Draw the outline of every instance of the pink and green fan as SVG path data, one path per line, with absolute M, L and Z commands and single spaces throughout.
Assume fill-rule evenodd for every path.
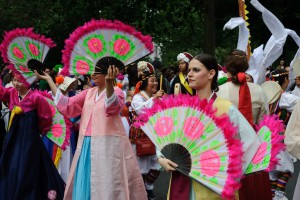
M 55 104 L 52 99 L 51 95 L 48 93 L 44 92 L 40 92 L 45 98 L 49 105 L 50 106 L 53 118 L 52 119 L 52 123 L 51 128 L 46 134 L 47 137 L 56 144 L 62 149 L 65 150 L 68 145 L 69 145 L 69 141 L 71 132 L 70 129 L 72 125 L 69 119 L 68 119 L 61 114 L 58 110 Z
M 80 75 L 91 74 L 94 72 L 96 63 L 100 60 L 106 64 L 107 66 L 111 64 L 117 65 L 119 69 L 134 62 L 139 59 L 148 55 L 153 52 L 152 38 L 149 36 L 142 35 L 142 33 L 135 30 L 136 29 L 119 21 L 99 20 L 91 20 L 75 30 L 65 42 L 65 47 L 63 51 L 62 59 L 65 67 L 61 73 L 63 75 Z M 116 59 L 120 62 L 115 62 Z
M 232 125 L 228 115 L 216 116 L 216 109 L 212 108 L 213 101 L 201 100 L 196 96 L 182 95 L 178 96 L 170 96 L 161 100 L 156 100 L 152 108 L 144 110 L 143 114 L 138 117 L 136 126 L 140 126 L 141 128 L 148 136 L 165 157 L 178 164 L 177 170 L 183 174 L 193 179 L 219 194 L 225 199 L 233 199 L 235 191 L 240 187 L 239 181 L 242 175 L 242 158 L 243 154 L 241 141 L 236 138 L 237 129 Z
M 248 174 L 259 171 L 265 171 L 269 172 L 275 168 L 278 162 L 277 155 L 286 148 L 283 142 L 284 136 L 280 134 L 284 132 L 284 126 L 281 120 L 278 119 L 278 116 L 274 115 L 273 116 L 269 116 L 264 116 L 264 118 L 259 125 L 257 134 L 260 141 L 261 145 L 258 150 L 248 167 L 245 173 Z
M 21 80 L 24 84 L 28 86 L 32 84 L 36 79 L 36 77 L 32 70 L 42 70 L 43 62 L 50 48 L 56 46 L 54 42 L 50 39 L 38 34 L 34 33 L 32 28 L 24 28 L 20 29 L 18 28 L 11 31 L 5 33 L 4 38 L 0 46 L 0 51 L 2 55 L 4 62 L 8 63 L 11 70 L 15 73 L 21 75 Z

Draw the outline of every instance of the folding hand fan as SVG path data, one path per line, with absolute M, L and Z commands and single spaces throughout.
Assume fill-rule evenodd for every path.
M 180 95 L 175 97 L 171 96 L 155 102 L 152 108 L 144 110 L 145 112 L 137 118 L 137 123 L 148 136 L 165 157 L 173 161 L 178 164 L 177 170 L 195 180 L 219 194 L 225 199 L 234 199 L 234 193 L 239 187 L 239 180 L 242 175 L 242 146 L 240 141 L 236 139 L 236 129 L 232 124 L 226 114 L 219 117 L 215 115 L 216 111 L 212 105 L 213 101 L 201 100 L 196 96 Z
M 152 37 L 142 35 L 142 33 L 135 30 L 136 29 L 119 21 L 99 20 L 92 20 L 83 26 L 77 28 L 70 36 L 70 38 L 65 41 L 65 48 L 63 51 L 62 59 L 64 64 L 64 68 L 61 75 L 76 75 L 93 74 L 96 63 L 100 60 L 106 64 L 116 64 L 119 69 L 134 62 L 135 61 L 153 52 Z
M 70 121 L 59 112 L 54 103 L 50 94 L 46 92 L 43 92 L 39 91 L 45 98 L 50 106 L 53 118 L 52 119 L 52 124 L 51 128 L 46 135 L 46 136 L 56 144 L 62 149 L 65 150 L 65 148 L 69 145 L 69 141 L 71 132 L 70 129 L 72 125 Z
M 277 155 L 286 148 L 283 142 L 284 136 L 279 134 L 284 132 L 284 126 L 281 120 L 278 119 L 278 116 L 274 115 L 272 116 L 264 116 L 264 118 L 259 125 L 257 129 L 260 131 L 256 132 L 261 143 L 261 145 L 258 150 L 247 169 L 245 174 L 249 174 L 255 172 L 264 170 L 268 172 L 272 170 L 277 166 L 278 160 Z
M 34 33 L 32 28 L 24 29 L 16 29 L 5 33 L 3 41 L 0 46 L 0 51 L 2 55 L 4 62 L 10 64 L 9 68 L 13 70 L 14 73 L 21 75 L 21 81 L 28 86 L 32 84 L 36 80 L 36 76 L 34 75 L 33 70 L 42 70 L 43 64 L 42 64 L 50 48 L 56 46 L 52 40 L 41 35 Z

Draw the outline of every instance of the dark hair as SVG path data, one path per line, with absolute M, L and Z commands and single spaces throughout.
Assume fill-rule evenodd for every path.
M 147 86 L 148 86 L 148 82 L 149 78 L 154 77 L 155 77 L 153 74 L 152 75 L 146 78 L 147 79 L 140 80 L 142 81 L 141 85 L 139 89 L 141 90 L 139 91 L 146 90 Z
M 288 71 L 287 71 L 284 69 L 276 69 L 278 70 L 273 70 L 275 71 L 271 72 L 271 79 L 274 81 L 278 82 L 279 85 L 282 86 L 286 79 L 287 78 L 289 77 Z
M 126 73 L 128 74 L 129 84 L 129 88 L 134 87 L 135 87 L 139 80 L 137 74 L 138 74 L 137 65 L 136 63 L 132 63 L 134 64 L 130 64 L 126 69 Z
M 194 59 L 199 61 L 200 62 L 209 70 L 215 70 L 216 73 L 215 74 L 213 78 L 211 86 L 211 90 L 215 91 L 216 93 L 219 90 L 218 85 L 218 81 L 217 83 L 218 77 L 218 66 L 216 58 L 214 56 L 207 54 L 200 54 L 196 56 L 191 60 L 193 60 Z
M 146 80 L 142 80 L 142 82 L 140 88 L 139 87 L 140 91 L 141 91 L 146 89 L 148 85 L 148 79 L 144 79 Z
M 235 49 L 236 50 L 231 51 L 231 53 L 226 57 L 225 61 L 225 65 L 227 70 L 232 76 L 232 82 L 236 84 L 239 84 L 238 77 L 237 79 L 237 74 L 241 72 L 245 72 L 249 67 L 248 61 L 246 55 L 247 54 L 243 51 Z
M 139 81 L 142 81 L 142 83 L 140 87 L 140 90 L 145 90 L 147 88 L 148 84 L 148 79 L 152 77 L 155 77 L 155 74 L 152 73 L 145 68 L 142 72 L 142 74 L 139 78 Z
M 181 60 L 186 64 L 185 73 L 188 74 L 189 62 L 188 62 Z M 179 73 L 179 68 L 178 70 L 179 65 L 178 64 L 177 70 Z

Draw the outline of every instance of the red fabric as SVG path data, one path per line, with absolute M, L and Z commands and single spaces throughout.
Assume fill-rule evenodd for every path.
M 246 175 L 241 181 L 241 187 L 239 190 L 239 200 L 272 200 L 271 184 L 269 179 L 269 175 L 267 172 L 261 171 L 260 172 L 256 172 L 252 174 Z
M 170 189 L 169 196 L 169 200 L 188 200 L 189 198 L 191 182 L 190 178 L 176 171 L 172 173 L 172 176 Z
M 55 162 L 55 160 L 57 153 L 58 146 L 55 144 L 53 145 L 52 156 L 52 161 Z
M 240 86 L 239 95 L 239 99 L 238 110 L 240 111 L 250 124 L 252 127 L 253 123 L 252 106 L 251 96 L 249 88 L 247 84 L 246 79 L 245 73 L 238 73 L 238 79 L 241 84 Z
M 140 87 L 142 83 L 142 81 L 140 81 L 136 84 L 135 88 L 134 95 L 140 92 Z

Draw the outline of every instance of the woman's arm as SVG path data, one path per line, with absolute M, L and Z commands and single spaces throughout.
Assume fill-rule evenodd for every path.
M 153 104 L 153 98 L 151 98 L 145 101 L 144 97 L 139 94 L 135 94 L 133 98 L 131 104 L 132 108 L 133 108 L 137 115 L 139 115 L 141 111 L 145 108 L 151 108 Z
M 15 88 L 11 87 L 7 88 L 4 88 L 0 83 L 0 100 L 3 102 L 8 102 L 10 100 L 10 96 L 13 91 L 15 91 Z
M 57 88 L 56 84 L 53 81 L 50 75 L 44 72 L 43 71 L 43 75 L 38 74 L 38 73 L 35 69 L 34 72 L 35 74 L 39 79 L 46 80 L 49 85 L 52 92 L 53 96 L 56 96 Z
M 114 89 L 114 93 L 108 98 L 106 95 L 105 101 L 106 117 L 118 114 L 120 114 L 123 107 L 125 103 L 124 94 L 122 90 L 120 88 L 116 87 Z
M 73 118 L 76 117 L 81 114 L 83 107 L 86 95 L 88 90 L 85 90 L 76 95 L 72 97 L 68 97 L 61 94 L 60 90 L 57 90 L 56 96 L 55 97 L 55 101 L 54 101 L 60 113 L 64 115 L 69 118 Z
M 59 91 L 52 79 L 47 73 L 43 72 L 44 76 L 37 73 L 37 71 L 35 71 L 36 76 L 40 79 L 46 80 L 48 82 L 54 97 L 55 95 L 55 99 L 54 101 L 60 113 L 70 118 L 75 117 L 81 114 L 87 90 L 82 91 L 82 92 L 75 96 L 69 98 L 69 97 L 63 95 L 60 90 Z
M 52 112 L 50 107 L 49 104 L 46 99 L 48 97 L 44 97 L 39 94 L 34 92 L 35 98 L 36 110 L 37 108 L 38 122 L 39 130 L 40 130 L 42 134 L 46 134 L 51 128 L 53 116 L 52 117 Z

